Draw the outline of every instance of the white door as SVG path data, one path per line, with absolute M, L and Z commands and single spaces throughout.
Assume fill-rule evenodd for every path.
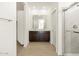
M 79 32 L 78 34 L 79 30 L 79 7 L 77 3 L 76 5 L 75 5 L 66 11 L 65 12 L 65 53 L 70 54 L 78 54 L 79 52 L 79 45 L 78 47 L 79 41 Z M 78 28 L 74 29 L 73 26 L 76 25 L 77 25 Z M 75 31 L 75 32 L 74 33 L 74 31 Z M 78 33 L 75 33 L 76 32 Z
M 0 55 L 13 55 L 11 56 L 16 55 L 16 2 L 0 2 Z M 13 20 L 9 22 L 8 19 Z M 6 19 L 8 20 L 3 20 Z
M 79 54 L 79 32 L 76 32 L 76 31 L 72 33 L 72 38 L 71 43 L 72 41 L 71 46 L 71 52 L 75 54 Z
M 16 55 L 16 21 L 9 21 L 0 19 L 0 55 Z
M 14 20 L 16 20 L 16 2 L 0 2 L 0 18 L 4 18 Z

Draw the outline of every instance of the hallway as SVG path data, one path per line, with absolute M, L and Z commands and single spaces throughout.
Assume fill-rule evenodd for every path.
M 47 42 L 31 42 L 28 46 L 27 48 L 22 48 L 24 47 L 20 46 L 20 44 L 17 45 L 18 51 L 17 49 L 18 54 L 16 55 L 21 56 L 57 56 L 55 49 L 55 47 L 49 43 Z

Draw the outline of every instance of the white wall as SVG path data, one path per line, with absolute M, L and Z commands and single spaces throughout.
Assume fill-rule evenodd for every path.
M 58 19 L 57 14 L 57 10 L 56 8 L 53 12 L 52 10 L 51 17 L 51 29 L 52 27 L 51 32 L 51 40 L 53 41 L 51 41 L 54 46 L 56 47 L 56 43 L 57 35 L 57 23 Z
M 26 13 L 27 15 L 26 11 L 26 7 L 25 9 L 26 5 L 23 3 L 25 2 L 17 2 L 17 28 L 18 26 L 17 31 L 17 41 L 22 45 L 26 44 L 24 43 L 28 44 L 26 43 L 27 41 L 26 42 L 27 37 L 26 30 L 27 32 L 26 27 L 27 29 L 26 22 Z
M 10 56 L 15 56 L 16 54 L 16 3 L 14 2 L 9 2 L 11 3 L 5 2 L 0 2 L 0 18 L 3 18 L 13 20 L 13 21 L 8 22 L 10 21 L 0 19 L 0 55 L 2 55 L 5 56 L 3 55 Z
M 51 10 L 50 11 L 50 18 L 51 18 L 50 22 L 51 26 L 50 25 L 51 32 L 51 34 L 50 39 L 51 37 L 50 43 L 54 45 L 56 48 L 56 52 L 58 53 L 57 49 L 58 51 L 58 37 L 57 39 L 58 35 L 58 4 L 59 3 L 55 4 L 53 9 Z
M 29 17 L 30 19 L 30 14 L 28 5 L 27 3 L 24 7 L 25 13 L 25 18 L 26 16 L 25 21 L 26 19 L 25 23 L 26 21 L 25 33 L 25 38 L 24 43 L 24 47 L 28 47 L 27 46 L 29 43 L 29 31 L 30 25 L 30 21 Z
M 25 34 L 24 36 L 25 28 L 25 11 L 23 10 L 19 10 L 21 11 L 17 11 L 17 15 L 18 25 L 18 42 L 23 45 L 24 43 L 24 41 L 25 37 L 24 39 Z

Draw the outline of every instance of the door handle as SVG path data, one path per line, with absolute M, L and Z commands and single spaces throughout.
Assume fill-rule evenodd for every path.
M 9 22 L 13 20 L 2 18 L 0 18 L 0 19 L 9 21 Z
M 72 32 L 77 33 L 79 34 L 79 32 L 75 31 Z

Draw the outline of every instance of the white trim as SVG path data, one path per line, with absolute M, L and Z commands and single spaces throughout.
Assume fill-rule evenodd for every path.
M 63 41 L 63 21 L 62 14 L 62 10 L 61 3 L 59 3 L 58 6 L 58 30 L 57 41 L 58 39 L 57 46 L 57 54 L 59 55 L 63 55 L 63 45 L 62 47 L 63 43 L 62 45 Z
M 64 56 L 79 56 L 79 54 L 75 53 L 65 53 Z

